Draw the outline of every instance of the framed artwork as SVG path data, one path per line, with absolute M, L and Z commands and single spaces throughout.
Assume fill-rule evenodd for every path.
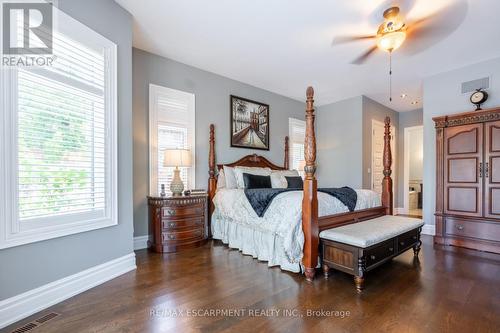
M 231 129 L 231 147 L 235 147 L 266 150 L 269 150 L 269 105 L 243 98 L 231 95 L 230 97 Z

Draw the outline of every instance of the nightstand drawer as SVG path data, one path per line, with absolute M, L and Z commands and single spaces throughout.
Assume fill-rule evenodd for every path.
M 206 217 L 203 216 L 199 217 L 192 218 L 176 219 L 163 219 L 162 222 L 162 229 L 165 230 L 179 229 L 186 228 L 190 228 L 203 227 L 205 222 L 205 218 Z
M 205 205 L 201 204 L 196 204 L 198 205 L 190 205 L 174 207 L 163 207 L 162 210 L 162 217 L 167 218 L 181 217 L 194 216 L 204 216 L 205 212 Z
M 203 227 L 197 229 L 182 231 L 173 231 L 163 232 L 162 235 L 162 243 L 169 242 L 182 241 L 191 239 L 204 238 L 205 234 L 205 230 Z

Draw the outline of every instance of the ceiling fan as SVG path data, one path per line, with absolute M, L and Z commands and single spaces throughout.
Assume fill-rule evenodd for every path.
M 450 13 L 450 8 L 445 8 L 429 16 L 410 22 L 406 22 L 399 6 L 393 6 L 386 9 L 383 13 L 383 21 L 378 28 L 376 34 L 357 36 L 336 36 L 331 45 L 335 45 L 359 41 L 374 40 L 375 44 L 351 62 L 353 64 L 361 65 L 378 49 L 391 53 L 403 45 L 407 41 L 411 43 L 414 40 L 424 37 L 436 37 L 445 30 L 450 30 L 451 27 L 447 27 L 445 16 Z
M 443 37 L 455 29 L 462 22 L 467 6 L 466 0 L 457 0 L 454 5 L 445 7 L 435 13 L 420 19 L 407 23 L 401 13 L 400 7 L 395 5 L 388 8 L 383 11 L 383 21 L 378 28 L 376 34 L 372 35 L 356 36 L 339 36 L 334 38 L 332 45 L 348 43 L 357 41 L 374 40 L 374 45 L 351 62 L 352 64 L 361 65 L 378 49 L 385 51 L 389 53 L 389 101 L 392 102 L 392 52 L 400 48 L 408 39 L 408 43 L 421 45 L 413 45 L 413 51 L 416 52 L 430 46 L 429 41 L 436 40 Z

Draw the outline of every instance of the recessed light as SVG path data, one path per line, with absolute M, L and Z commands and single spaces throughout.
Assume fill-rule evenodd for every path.
M 405 98 L 408 96 L 407 94 L 403 93 L 399 96 L 404 99 Z
M 412 101 L 411 104 L 414 105 L 418 104 L 418 101 L 416 100 L 414 101 Z

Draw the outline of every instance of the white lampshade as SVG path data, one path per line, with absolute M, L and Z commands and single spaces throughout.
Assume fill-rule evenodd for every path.
M 298 171 L 304 171 L 305 165 L 306 165 L 305 160 L 301 160 L 299 163 L 298 167 Z
M 190 150 L 186 149 L 166 149 L 164 152 L 164 158 L 163 165 L 166 167 L 191 167 L 191 154 Z

